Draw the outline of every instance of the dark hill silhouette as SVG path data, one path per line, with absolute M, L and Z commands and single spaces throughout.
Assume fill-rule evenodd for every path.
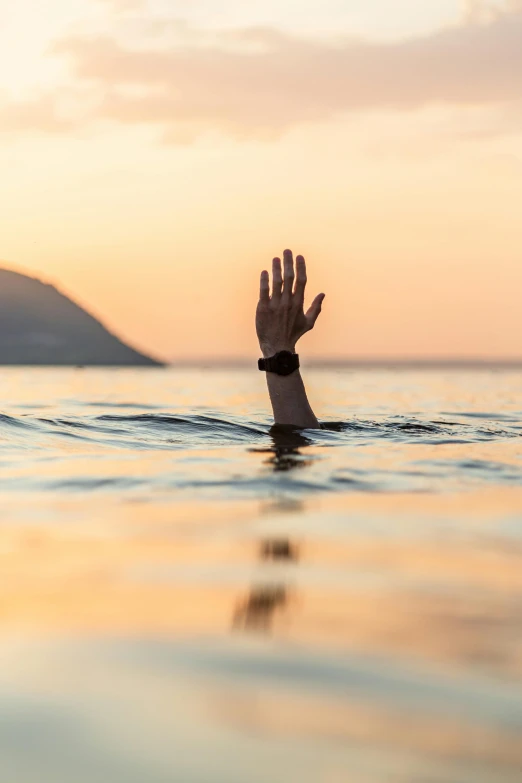
M 133 349 L 109 331 L 95 318 L 53 286 L 37 279 L 17 272 L 0 268 L 0 365 L 75 365 L 98 366 L 160 366 L 161 363 Z

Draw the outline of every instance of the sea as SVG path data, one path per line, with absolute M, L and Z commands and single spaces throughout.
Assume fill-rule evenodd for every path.
M 522 369 L 496 367 L 304 367 L 304 375 L 314 409 L 325 426 L 321 431 L 273 430 L 263 376 L 255 368 L 202 366 L 161 369 L 2 368 L 0 379 L 0 783 L 482 783 L 519 783 L 522 779 Z

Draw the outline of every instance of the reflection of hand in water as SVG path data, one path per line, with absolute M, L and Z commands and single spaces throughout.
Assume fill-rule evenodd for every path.
M 261 542 L 260 551 L 261 559 L 278 561 L 279 560 L 297 562 L 299 555 L 298 546 L 288 539 L 268 539 Z
M 265 462 L 265 464 L 271 465 L 274 472 L 284 472 L 299 468 L 304 468 L 310 465 L 312 461 L 309 459 L 302 458 L 300 452 L 294 449 L 289 450 L 279 449 L 274 452 L 272 457 L 268 458 Z
M 261 504 L 260 510 L 260 514 L 264 515 L 283 514 L 294 514 L 303 512 L 305 508 L 305 504 L 302 499 L 281 495 Z
M 283 608 L 287 604 L 289 596 L 287 587 L 282 584 L 274 584 L 270 585 L 260 585 L 252 587 L 247 598 L 238 605 L 234 614 L 233 625 L 234 629 L 268 631 L 274 618 L 276 611 Z M 299 554 L 297 545 L 285 538 L 280 539 L 267 539 L 261 542 L 259 551 L 261 560 L 293 562 L 298 562 Z
M 273 445 L 274 449 L 296 449 L 313 445 L 313 441 L 312 438 L 306 436 L 299 430 L 292 427 L 288 427 L 279 425 L 273 425 L 270 430 L 270 435 L 273 441 Z
M 240 630 L 256 630 L 264 632 L 269 631 L 277 611 L 282 609 L 288 604 L 289 596 L 288 588 L 285 584 L 278 583 L 253 586 L 246 598 L 237 605 L 233 618 L 233 628 Z M 273 426 L 270 432 L 274 444 L 267 448 L 254 448 L 249 451 L 256 453 L 267 453 L 271 455 L 265 462 L 276 472 L 303 468 L 311 464 L 312 460 L 304 458 L 299 449 L 310 445 L 314 442 L 293 427 Z M 261 560 L 270 561 L 297 562 L 299 558 L 299 549 L 296 544 L 285 538 L 264 539 L 260 544 L 259 552 Z M 295 512 L 303 509 L 303 504 L 300 500 L 280 498 L 276 501 L 276 509 Z M 275 510 L 273 505 L 270 510 Z
M 265 461 L 265 464 L 271 465 L 275 472 L 288 471 L 297 468 L 302 468 L 308 466 L 312 463 L 311 459 L 303 458 L 299 449 L 300 448 L 312 445 L 313 441 L 294 428 L 278 426 L 273 426 L 270 431 L 273 442 L 272 447 L 250 449 L 251 452 L 258 453 L 267 453 L 273 455 Z
M 288 599 L 287 587 L 283 585 L 265 585 L 252 588 L 246 600 L 238 605 L 234 615 L 233 624 L 233 628 L 246 630 L 251 629 L 260 630 L 265 632 L 269 630 L 275 611 L 285 605 Z

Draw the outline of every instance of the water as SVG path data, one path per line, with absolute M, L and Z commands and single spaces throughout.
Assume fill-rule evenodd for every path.
M 263 377 L 253 370 L 2 370 L 0 529 L 0 782 L 5 783 L 289 783 L 511 783 L 522 779 L 522 371 L 449 371 L 307 370 L 310 396 L 328 429 L 294 434 L 271 432 Z

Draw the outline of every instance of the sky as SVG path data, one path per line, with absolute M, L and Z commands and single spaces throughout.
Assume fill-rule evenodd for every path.
M 323 290 L 327 297 L 317 328 L 300 343 L 301 355 L 337 357 L 521 357 L 522 231 L 522 0 L 479 2 L 453 0 L 221 0 L 17 0 L 0 0 L 0 258 L 3 266 L 29 272 L 60 287 L 132 344 L 162 358 L 258 357 L 253 323 L 260 273 L 286 246 L 308 258 L 309 298 Z

